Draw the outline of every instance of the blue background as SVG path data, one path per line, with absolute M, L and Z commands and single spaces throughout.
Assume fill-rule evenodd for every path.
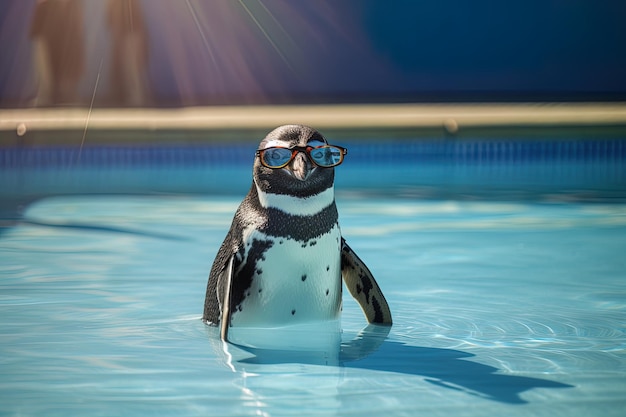
M 514 1 L 480 0 L 475 1 L 363 0 L 301 2 L 281 0 L 248 0 L 239 2 L 227 0 L 199 1 L 143 0 L 143 14 L 148 26 L 150 45 L 149 77 L 153 92 L 153 105 L 243 104 L 272 103 L 481 101 L 626 100 L 626 3 L 622 0 L 536 0 Z M 6 107 L 27 105 L 34 95 L 30 43 L 28 31 L 35 0 L 1 0 L 0 5 L 0 52 L 0 104 Z M 81 95 L 85 104 L 90 100 L 97 74 L 101 75 L 96 105 L 107 105 L 108 44 L 102 0 L 84 0 L 87 69 L 81 81 Z

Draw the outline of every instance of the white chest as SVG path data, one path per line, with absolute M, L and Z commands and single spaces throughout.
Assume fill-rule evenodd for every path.
M 283 238 L 268 237 L 254 229 L 244 231 L 244 245 L 255 240 L 271 241 L 271 245 L 256 262 L 251 285 L 245 291 L 243 301 L 237 306 L 233 306 L 231 326 L 252 326 L 281 325 L 323 320 L 330 320 L 338 318 L 341 308 L 341 257 L 340 253 L 341 235 L 339 227 L 335 226 L 329 232 L 310 241 L 304 242 Z

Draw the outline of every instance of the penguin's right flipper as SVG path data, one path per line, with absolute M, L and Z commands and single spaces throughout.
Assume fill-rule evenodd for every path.
M 341 271 L 343 280 L 351 294 L 357 301 L 360 305 L 369 323 L 391 325 L 392 323 L 392 316 L 387 302 L 381 290 L 372 274 L 363 262 L 342 238 L 341 257 Z
M 229 259 L 225 269 L 222 272 L 218 281 L 218 285 L 221 289 L 220 293 L 223 297 L 220 301 L 221 312 L 220 319 L 220 336 L 222 340 L 227 342 L 228 332 L 230 326 L 230 322 L 232 307 L 232 299 L 231 292 L 233 283 L 234 267 L 234 254 Z

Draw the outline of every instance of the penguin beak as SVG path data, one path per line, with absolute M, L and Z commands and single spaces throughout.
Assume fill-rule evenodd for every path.
M 293 176 L 297 179 L 301 181 L 305 181 L 312 172 L 312 168 L 309 161 L 307 157 L 303 152 L 299 152 L 288 167 Z

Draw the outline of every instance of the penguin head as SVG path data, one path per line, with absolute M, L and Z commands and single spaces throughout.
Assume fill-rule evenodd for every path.
M 305 150 L 308 146 L 314 148 L 328 144 L 326 139 L 317 131 L 309 127 L 300 125 L 286 125 L 277 128 L 269 133 L 260 143 L 254 165 L 254 181 L 259 190 L 264 193 L 288 195 L 303 198 L 318 194 L 334 186 L 334 167 L 322 167 L 312 162 Z M 280 168 L 271 168 L 264 165 L 261 161 L 261 156 L 259 152 L 270 148 L 285 148 L 297 152 L 288 164 Z

